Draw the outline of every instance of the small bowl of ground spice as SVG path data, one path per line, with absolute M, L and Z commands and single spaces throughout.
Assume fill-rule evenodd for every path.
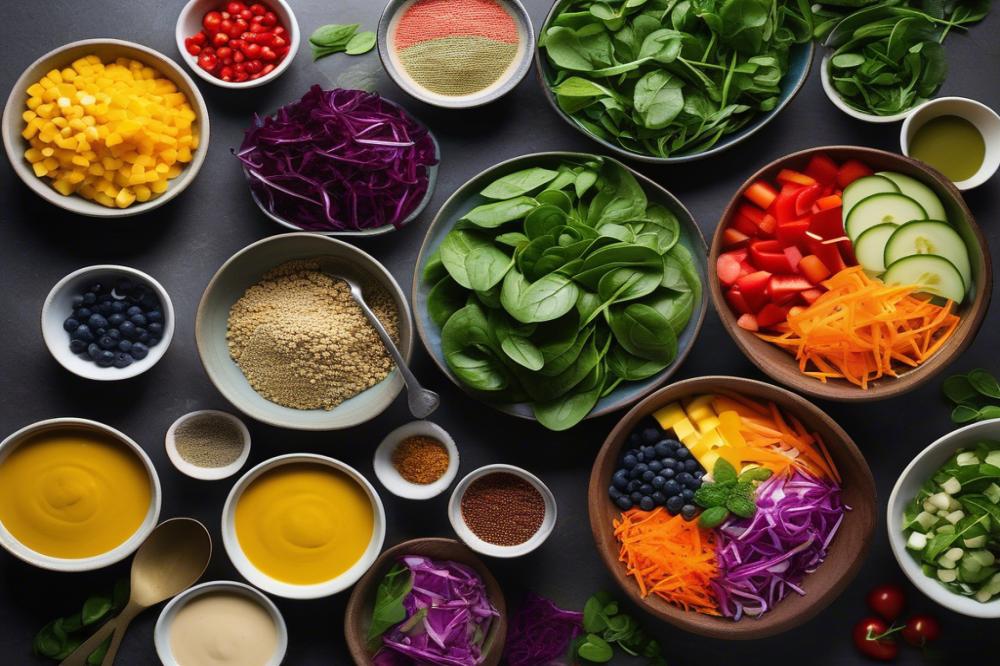
M 383 440 L 375 452 L 373 464 L 376 477 L 393 494 L 406 499 L 423 500 L 438 496 L 453 482 L 457 475 L 459 462 L 458 450 L 452 438 L 438 425 L 429 421 L 413 421 L 393 430 Z
M 461 540 L 474 550 L 485 555 L 503 558 L 519 557 L 535 550 L 549 537 L 555 525 L 557 514 L 555 498 L 544 482 L 525 470 L 508 464 L 494 464 L 479 468 L 462 479 L 454 490 L 449 503 L 449 518 L 453 528 Z
M 167 430 L 165 444 L 168 457 L 178 470 L 188 476 L 202 480 L 219 480 L 231 476 L 241 469 L 249 457 L 251 438 L 246 425 L 238 418 L 226 412 L 214 410 L 199 410 L 180 416 Z

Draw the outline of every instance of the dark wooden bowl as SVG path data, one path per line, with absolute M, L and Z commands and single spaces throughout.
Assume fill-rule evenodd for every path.
M 416 554 L 438 560 L 450 560 L 470 566 L 479 574 L 485 584 L 488 596 L 499 613 L 497 620 L 493 622 L 485 645 L 483 666 L 495 666 L 500 663 L 507 630 L 507 615 L 505 599 L 500 585 L 480 559 L 465 545 L 453 539 L 439 538 L 419 538 L 401 543 L 383 552 L 373 565 L 354 587 L 345 610 L 344 631 L 349 651 L 355 663 L 359 665 L 372 665 L 372 655 L 367 648 L 366 637 L 370 623 L 374 598 L 379 584 L 399 557 Z
M 589 515 L 594 539 L 602 560 L 622 589 L 634 602 L 658 618 L 687 631 L 712 638 L 735 640 L 757 639 L 782 633 L 809 620 L 834 600 L 859 571 L 870 545 L 875 524 L 876 498 L 874 481 L 867 462 L 849 436 L 833 419 L 807 400 L 787 390 L 759 381 L 727 376 L 707 376 L 677 382 L 655 392 L 630 410 L 611 432 L 598 454 L 593 467 L 588 490 Z M 642 598 L 633 579 L 627 576 L 623 564 L 619 562 L 619 545 L 613 534 L 612 521 L 621 514 L 610 500 L 607 493 L 623 447 L 630 432 L 655 410 L 681 398 L 704 393 L 739 394 L 752 398 L 773 402 L 822 437 L 842 477 L 842 499 L 850 508 L 829 549 L 826 560 L 815 572 L 806 576 L 802 584 L 807 596 L 791 594 L 759 618 L 746 617 L 738 621 L 681 610 L 654 596 Z
M 726 330 L 743 353 L 762 371 L 775 380 L 800 392 L 819 398 L 844 402 L 886 399 L 911 391 L 935 376 L 959 356 L 975 337 L 984 320 L 992 294 L 992 268 L 987 242 L 960 193 L 946 177 L 925 164 L 901 155 L 871 148 L 851 146 L 828 146 L 803 150 L 778 159 L 758 170 L 736 192 L 722 215 L 710 248 L 708 281 L 712 300 Z M 788 352 L 760 339 L 737 325 L 737 316 L 726 301 L 714 266 L 721 251 L 722 232 L 730 223 L 743 199 L 742 194 L 751 183 L 762 178 L 773 182 L 776 175 L 782 168 L 803 170 L 812 155 L 823 152 L 839 162 L 852 158 L 860 160 L 876 170 L 890 170 L 916 177 L 933 189 L 944 205 L 950 221 L 954 224 L 969 250 L 974 283 L 973 299 L 962 304 L 957 310 L 962 320 L 949 340 L 928 360 L 916 368 L 902 372 L 896 378 L 888 377 L 872 382 L 866 391 L 844 380 L 829 380 L 825 384 L 800 372 L 797 361 Z

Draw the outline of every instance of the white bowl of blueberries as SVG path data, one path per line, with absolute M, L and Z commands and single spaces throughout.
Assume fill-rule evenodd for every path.
M 174 330 L 174 311 L 169 296 L 160 283 L 146 273 L 129 267 L 117 265 L 96 265 L 79 269 L 62 278 L 51 290 L 43 305 L 41 317 L 42 334 L 50 353 L 64 368 L 81 377 L 102 381 L 126 379 L 139 375 L 157 363 L 169 346 Z

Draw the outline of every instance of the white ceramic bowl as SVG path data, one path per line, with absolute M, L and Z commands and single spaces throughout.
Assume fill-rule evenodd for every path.
M 935 579 L 925 576 L 916 560 L 907 551 L 902 529 L 904 509 L 916 494 L 923 483 L 934 475 L 937 471 L 958 449 L 969 447 L 982 440 L 1000 440 L 1000 419 L 994 419 L 965 426 L 943 436 L 919 453 L 902 472 L 891 493 L 888 501 L 886 522 L 890 546 L 897 561 L 905 574 L 918 589 L 937 603 L 952 611 L 969 616 L 984 618 L 1000 618 L 1000 597 L 986 603 L 981 603 L 972 598 L 953 593 Z
M 491 464 L 475 470 L 463 478 L 455 488 L 451 496 L 448 507 L 449 520 L 458 537 L 473 550 L 484 555 L 501 558 L 513 558 L 523 556 L 537 549 L 549 536 L 554 528 L 557 517 L 557 509 L 554 495 L 539 478 L 521 468 L 506 464 Z M 545 504 L 545 514 L 541 525 L 536 533 L 525 542 L 514 546 L 499 546 L 480 539 L 466 524 L 462 516 L 461 499 L 471 483 L 480 477 L 497 472 L 506 472 L 522 478 L 532 484 L 542 496 Z
M 173 622 L 178 614 L 185 605 L 203 595 L 220 592 L 225 592 L 242 596 L 255 602 L 268 612 L 276 628 L 278 639 L 278 643 L 275 652 L 265 666 L 279 666 L 284 659 L 287 650 L 288 638 L 287 626 L 277 606 L 265 595 L 249 585 L 234 581 L 209 581 L 194 586 L 181 593 L 164 606 L 156 622 L 154 632 L 154 643 L 158 657 L 164 666 L 181 666 L 172 653 L 170 637 Z
M 293 453 L 275 457 L 258 464 L 242 476 L 232 488 L 223 507 L 222 518 L 222 537 L 225 550 L 231 561 L 241 575 L 258 588 L 277 596 L 294 599 L 312 599 L 330 596 L 351 587 L 376 560 L 384 542 L 386 527 L 385 511 L 377 491 L 363 475 L 352 467 L 338 460 L 317 454 Z M 305 585 L 293 584 L 278 580 L 262 572 L 252 564 L 243 551 L 236 534 L 235 523 L 236 504 L 249 485 L 263 473 L 281 466 L 296 463 L 305 463 L 328 466 L 347 475 L 364 489 L 371 502 L 374 515 L 374 525 L 369 545 L 359 560 L 347 570 L 336 577 L 321 583 Z
M 884 124 L 898 122 L 904 120 L 913 110 L 912 108 L 893 115 L 882 116 L 863 112 L 853 107 L 843 100 L 833 85 L 829 70 L 830 55 L 826 55 L 822 60 L 820 66 L 822 87 L 828 98 L 835 106 L 847 115 L 866 122 L 878 124 Z
M 911 111 L 901 127 L 900 136 L 901 152 L 910 158 L 910 145 L 916 132 L 928 121 L 944 115 L 958 116 L 970 122 L 978 129 L 984 140 L 985 148 L 984 160 L 978 171 L 971 177 L 953 184 L 960 190 L 970 190 L 984 183 L 992 177 L 1000 167 L 1000 116 L 991 108 L 977 101 L 961 97 L 943 97 L 928 101 Z
M 149 275 L 139 270 L 124 266 L 107 264 L 84 267 L 69 274 L 54 285 L 43 303 L 41 315 L 41 326 L 43 338 L 50 353 L 65 368 L 77 376 L 98 381 L 112 381 L 134 377 L 150 369 L 162 358 L 171 342 L 175 326 L 175 314 L 170 297 L 162 285 Z M 101 367 L 89 359 L 73 353 L 69 347 L 70 335 L 63 327 L 63 323 L 73 312 L 72 297 L 83 292 L 86 287 L 93 282 L 120 278 L 128 278 L 145 284 L 152 288 L 160 302 L 164 317 L 163 334 L 158 344 L 150 348 L 146 357 L 133 363 L 125 368 Z
M 249 457 L 251 445 L 251 435 L 245 424 L 237 417 L 229 413 L 217 410 L 198 410 L 183 415 L 174 421 L 168 429 L 165 436 L 165 447 L 169 458 L 178 471 L 190 477 L 201 480 L 220 480 L 231 476 L 241 469 Z M 209 415 L 227 420 L 237 427 L 242 434 L 243 448 L 239 457 L 228 465 L 217 467 L 202 467 L 189 462 L 183 458 L 177 450 L 175 434 L 178 427 L 192 418 Z
M 269 8 L 278 16 L 280 24 L 285 26 L 290 38 L 289 51 L 281 62 L 269 73 L 257 79 L 253 79 L 242 82 L 226 82 L 203 69 L 197 64 L 198 57 L 190 54 L 185 47 L 184 40 L 202 30 L 202 22 L 205 14 L 211 11 L 224 11 L 227 0 L 189 0 L 180 13 L 175 28 L 175 39 L 178 50 L 183 61 L 202 79 L 221 88 L 242 89 L 257 87 L 273 81 L 288 69 L 299 48 L 300 42 L 300 30 L 293 11 L 285 0 L 261 0 L 261 3 Z M 244 4 L 254 4 L 251 0 Z
M 3 113 L 2 128 L 4 147 L 14 171 L 27 186 L 46 201 L 71 212 L 86 216 L 102 218 L 118 218 L 140 214 L 162 206 L 182 192 L 194 180 L 206 157 L 209 140 L 209 114 L 202 95 L 190 77 L 173 61 L 161 53 L 142 45 L 122 40 L 104 38 L 76 41 L 57 48 L 40 57 L 26 69 L 14 84 Z M 21 135 L 27 88 L 52 69 L 68 67 L 75 59 L 91 54 L 99 56 L 105 62 L 118 57 L 127 57 L 146 63 L 175 84 L 186 96 L 190 105 L 197 115 L 196 125 L 199 136 L 199 147 L 194 151 L 192 161 L 185 167 L 179 176 L 169 181 L 168 189 L 162 194 L 143 203 L 136 202 L 124 209 L 110 208 L 75 195 L 64 196 L 51 187 L 49 180 L 37 177 L 23 155 L 28 144 Z
M 0 522 L 0 544 L 14 556 L 34 566 L 53 571 L 74 572 L 89 571 L 103 568 L 127 558 L 140 546 L 157 524 L 161 506 L 162 496 L 161 487 L 155 467 L 145 451 L 133 440 L 122 432 L 99 422 L 79 418 L 64 417 L 44 420 L 26 426 L 7 436 L 0 444 L 0 464 L 24 441 L 40 433 L 51 430 L 75 429 L 88 430 L 119 441 L 133 452 L 142 463 L 148 474 L 151 493 L 150 503 L 144 520 L 135 532 L 123 543 L 103 554 L 84 558 L 58 558 L 39 553 L 21 543 Z
M 387 435 L 375 451 L 373 462 L 376 477 L 391 493 L 404 499 L 423 500 L 432 498 L 442 493 L 456 478 L 459 465 L 459 452 L 451 436 L 441 427 L 431 421 L 413 421 L 397 428 Z M 403 440 L 414 436 L 426 436 L 440 441 L 448 452 L 449 464 L 444 474 L 436 481 L 429 484 L 418 484 L 412 483 L 401 476 L 392 463 L 392 453 Z

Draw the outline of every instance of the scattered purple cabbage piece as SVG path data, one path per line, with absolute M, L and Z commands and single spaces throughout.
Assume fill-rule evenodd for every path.
M 449 561 L 437 561 L 421 556 L 406 556 L 400 562 L 410 569 L 413 579 L 412 589 L 404 601 L 407 617 L 403 622 L 388 630 L 382 637 L 382 647 L 373 659 L 377 666 L 402 666 L 412 664 L 450 666 L 474 666 L 482 662 L 484 643 L 498 612 L 489 600 L 483 580 L 473 569 L 463 564 Z
M 775 476 L 760 485 L 756 495 L 757 512 L 751 519 L 731 518 L 718 528 L 716 552 L 719 566 L 719 577 L 712 582 L 722 613 L 738 621 L 743 615 L 758 616 L 768 611 L 791 592 L 806 594 L 800 585 L 805 575 L 814 572 L 824 560 L 829 546 L 850 507 L 842 504 L 840 487 L 833 480 L 821 479 L 795 472 L 791 477 Z
M 529 592 L 526 599 L 509 625 L 505 650 L 506 663 L 510 666 L 552 666 L 573 663 L 570 651 L 573 640 L 583 632 L 583 613 L 559 609 L 552 601 Z
M 274 116 L 255 116 L 235 157 L 242 162 L 252 190 L 260 203 L 272 214 L 304 230 L 335 231 L 371 229 L 391 224 L 398 228 L 422 201 L 429 187 L 429 167 L 437 164 L 436 147 L 427 129 L 403 109 L 370 92 L 344 89 L 323 90 L 315 84 L 300 100 L 280 108 Z

